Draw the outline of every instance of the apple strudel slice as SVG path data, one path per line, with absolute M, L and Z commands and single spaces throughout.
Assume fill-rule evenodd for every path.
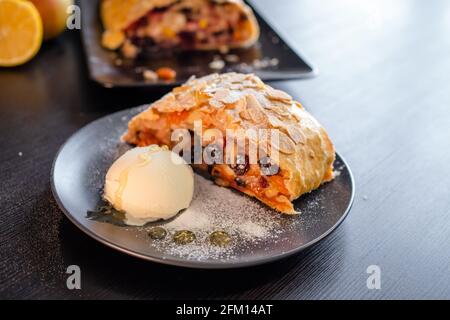
M 325 130 L 303 107 L 286 93 L 264 84 L 257 76 L 250 74 L 227 73 L 222 75 L 214 74 L 197 79 L 193 78 L 155 102 L 146 110 L 134 117 L 128 124 L 128 130 L 123 136 L 123 140 L 131 144 L 143 146 L 155 143 L 168 145 L 175 150 L 179 145 L 179 139 L 174 139 L 174 132 L 181 129 L 190 133 L 190 142 L 198 138 L 200 128 L 203 135 L 200 139 L 203 156 L 221 154 L 223 158 L 232 161 L 198 161 L 194 159 L 194 168 L 208 173 L 217 184 L 233 188 L 258 199 L 270 207 L 284 213 L 291 214 L 295 213 L 292 201 L 304 194 L 316 189 L 322 184 L 333 179 L 333 164 L 335 157 L 334 147 Z M 235 137 L 244 135 L 244 150 L 240 153 Z M 264 132 L 263 136 L 277 139 L 254 139 L 262 135 L 247 134 L 256 131 Z M 206 132 L 215 131 L 214 139 Z M 256 156 L 250 151 L 257 149 Z M 193 158 L 194 151 L 189 155 Z
M 259 37 L 259 27 L 251 8 L 244 4 L 243 0 L 101 0 L 101 16 L 104 28 L 102 43 L 104 47 L 113 50 L 120 49 L 125 57 L 131 58 L 160 51 L 162 49 L 170 50 L 174 49 L 187 50 L 224 50 L 247 47 L 253 45 Z

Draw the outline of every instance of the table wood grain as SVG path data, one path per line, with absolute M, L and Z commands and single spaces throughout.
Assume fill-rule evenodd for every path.
M 71 134 L 94 119 L 118 110 L 153 101 L 163 93 L 143 90 L 106 90 L 89 81 L 78 31 L 68 31 L 59 39 L 46 43 L 36 58 L 25 66 L 0 71 L 0 298 L 136 298 L 159 299 L 183 298 L 264 299 L 321 299 L 450 298 L 450 2 L 445 0 L 432 1 L 382 0 L 373 1 L 259 0 L 254 4 L 293 46 L 308 57 L 319 70 L 319 76 L 311 80 L 276 82 L 272 86 L 285 90 L 301 101 L 328 130 L 339 152 L 347 159 L 355 176 L 357 190 L 353 209 L 341 227 L 323 242 L 291 258 L 267 265 L 238 270 L 218 271 L 188 270 L 141 261 L 112 250 L 86 236 L 66 219 L 56 205 L 50 190 L 50 170 L 57 150 Z M 69 291 L 66 287 L 66 268 L 74 263 L 82 269 L 82 290 Z M 368 265 L 378 265 L 381 269 L 381 290 L 369 290 L 366 285 Z

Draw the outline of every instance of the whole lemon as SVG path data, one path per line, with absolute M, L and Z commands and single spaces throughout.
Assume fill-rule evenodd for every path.
M 43 22 L 44 30 L 44 39 L 48 40 L 56 37 L 63 32 L 66 28 L 66 22 L 68 17 L 67 8 L 73 4 L 73 0 L 28 0 L 35 5 L 39 12 L 41 16 Z

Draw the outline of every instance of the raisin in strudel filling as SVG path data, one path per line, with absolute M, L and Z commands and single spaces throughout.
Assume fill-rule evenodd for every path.
M 268 156 L 260 156 L 257 164 L 250 164 L 248 155 L 236 157 L 234 164 L 215 163 L 213 162 L 205 163 L 204 154 L 212 155 L 213 159 L 219 153 L 226 149 L 226 139 L 224 138 L 222 145 L 209 144 L 202 146 L 200 158 L 195 153 L 193 132 L 191 132 L 191 148 L 189 157 L 181 151 L 180 156 L 184 158 L 187 162 L 191 163 L 193 168 L 198 172 L 206 175 L 217 184 L 226 187 L 231 187 L 240 191 L 256 197 L 278 208 L 290 208 L 290 193 L 285 184 L 285 179 L 283 170 Z M 158 132 L 152 130 L 147 132 L 139 132 L 137 138 L 140 146 L 155 143 L 171 144 L 169 141 L 161 140 L 157 138 Z M 202 164 L 195 164 L 196 159 L 200 159 Z M 225 159 L 225 155 L 221 154 L 220 158 Z

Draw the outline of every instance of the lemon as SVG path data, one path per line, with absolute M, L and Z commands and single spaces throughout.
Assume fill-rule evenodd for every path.
M 33 58 L 39 50 L 42 43 L 43 35 L 43 27 L 41 18 L 37 9 L 32 3 L 19 0 L 0 0 L 0 67 L 10 67 L 20 65 L 25 63 Z
M 27 0 L 32 2 L 38 10 L 42 19 L 44 30 L 44 39 L 46 40 L 51 39 L 56 37 L 64 31 L 65 31 L 68 14 L 67 10 L 69 6 L 73 5 L 73 0 Z

